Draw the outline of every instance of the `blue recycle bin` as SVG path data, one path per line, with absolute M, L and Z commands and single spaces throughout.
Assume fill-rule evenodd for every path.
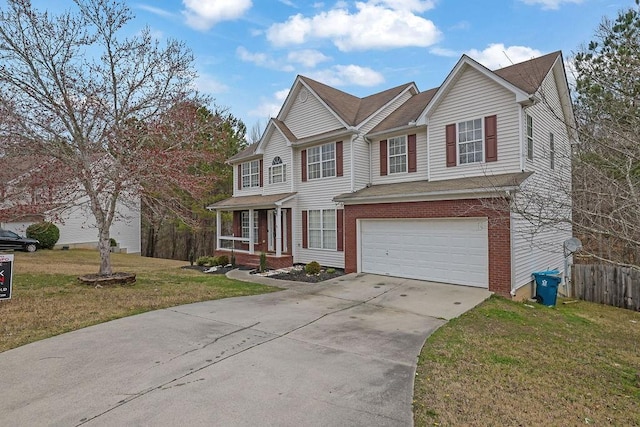
M 557 270 L 549 270 L 547 271 L 536 272 L 532 273 L 535 279 L 536 285 L 536 301 L 546 306 L 556 306 L 558 286 L 561 281 L 560 272 Z

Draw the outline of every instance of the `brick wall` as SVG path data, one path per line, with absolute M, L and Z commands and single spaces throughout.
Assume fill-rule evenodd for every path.
M 258 267 L 260 263 L 260 254 L 251 254 L 240 252 L 233 252 L 236 259 L 236 264 L 239 265 L 251 267 Z M 279 257 L 267 254 L 267 267 L 273 269 L 289 267 L 293 266 L 293 257 L 290 255 L 286 255 Z M 231 259 L 231 250 L 215 250 L 214 256 L 226 255 Z
M 425 202 L 417 202 L 351 205 L 345 206 L 345 272 L 357 272 L 357 248 L 356 219 L 415 218 L 488 217 L 489 271 L 489 290 L 504 296 L 508 296 L 511 289 L 511 274 L 510 219 L 508 211 L 504 208 L 500 200 L 493 202 L 493 206 L 485 200 L 470 199 L 466 200 L 452 200 Z

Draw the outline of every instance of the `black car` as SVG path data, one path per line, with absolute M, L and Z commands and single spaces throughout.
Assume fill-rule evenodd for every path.
M 23 250 L 29 252 L 35 252 L 41 243 L 38 240 L 30 238 L 23 237 L 11 231 L 5 230 L 0 229 L 0 250 L 12 249 L 15 250 Z

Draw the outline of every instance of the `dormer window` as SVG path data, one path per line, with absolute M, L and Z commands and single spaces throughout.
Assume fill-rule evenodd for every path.
M 286 164 L 283 164 L 282 159 L 277 155 L 273 160 L 271 165 L 269 169 L 269 183 L 274 184 L 286 182 Z

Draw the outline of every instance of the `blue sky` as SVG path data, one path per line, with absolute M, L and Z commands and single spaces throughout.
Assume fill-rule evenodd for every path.
M 197 88 L 213 97 L 216 103 L 244 121 L 249 129 L 260 121 L 264 125 L 269 117 L 276 115 L 296 75 L 302 74 L 358 96 L 364 96 L 413 80 L 421 91 L 439 86 L 464 52 L 492 69 L 561 49 L 566 60 L 591 39 L 603 16 L 614 18 L 619 10 L 634 6 L 633 0 L 385 0 L 337 1 L 261 0 L 125 0 L 136 16 L 128 31 L 135 31 L 147 24 L 158 39 L 174 38 L 184 41 L 194 52 L 199 76 Z M 36 3 L 40 8 L 54 3 L 49 0 Z M 68 2 L 56 0 L 55 5 Z

